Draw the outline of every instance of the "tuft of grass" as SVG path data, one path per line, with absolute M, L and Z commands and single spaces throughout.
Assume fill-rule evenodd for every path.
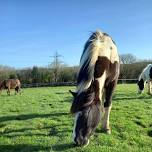
M 90 145 L 84 148 L 80 147 L 75 147 L 72 142 L 73 116 L 69 112 L 70 107 L 72 98 L 68 91 L 69 89 L 74 90 L 76 87 L 55 87 L 37 88 L 33 88 L 23 89 L 23 93 L 20 95 L 14 95 L 12 91 L 12 96 L 7 96 L 5 90 L 0 97 L 0 152 L 71 152 L 111 152 L 141 152 L 151 152 L 152 150 L 152 96 L 145 93 L 138 95 L 136 85 L 132 84 L 130 85 L 124 84 L 122 85 L 118 85 L 113 98 L 113 105 L 110 118 L 110 123 L 112 130 L 112 135 L 107 135 L 101 132 L 101 123 L 98 127 L 94 135 L 90 140 Z

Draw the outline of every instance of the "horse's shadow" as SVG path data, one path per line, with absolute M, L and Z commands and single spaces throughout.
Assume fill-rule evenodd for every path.
M 37 118 L 46 118 L 55 119 L 62 116 L 66 116 L 71 115 L 69 113 L 65 112 L 59 112 L 57 113 L 42 114 L 24 114 L 20 115 L 8 116 L 4 116 L 0 117 L 0 122 L 8 121 L 15 120 L 25 120 Z

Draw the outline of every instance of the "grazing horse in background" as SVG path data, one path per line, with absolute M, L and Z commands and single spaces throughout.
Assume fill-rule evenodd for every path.
M 151 94 L 152 96 L 152 64 L 148 64 L 143 70 L 139 77 L 137 84 L 138 86 L 138 93 L 141 94 L 143 92 L 146 82 L 148 83 L 148 94 Z
M 0 87 L 0 91 L 2 91 L 2 89 L 7 89 L 7 94 L 10 95 L 10 91 L 11 89 L 15 89 L 15 94 L 19 93 L 20 92 L 21 84 L 19 80 L 20 79 L 6 79 L 8 80 L 3 80 L 1 83 Z
M 73 137 L 74 143 L 78 146 L 85 146 L 89 144 L 89 138 L 95 130 L 100 121 L 102 115 L 102 128 L 106 133 L 110 134 L 111 132 L 109 125 L 109 118 L 111 107 L 112 94 L 117 83 L 118 78 L 119 74 L 119 69 L 120 65 L 119 62 L 119 58 L 117 50 L 115 43 L 109 35 L 105 33 L 99 31 L 95 31 L 90 37 L 86 43 L 80 60 L 80 66 L 78 75 L 77 80 L 77 87 L 76 92 L 70 91 L 74 97 L 71 108 L 71 113 L 75 115 L 75 122 L 73 130 Z

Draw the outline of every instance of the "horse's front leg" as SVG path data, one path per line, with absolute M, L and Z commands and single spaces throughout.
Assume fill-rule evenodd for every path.
M 108 134 L 111 134 L 111 129 L 109 124 L 109 120 L 111 108 L 111 105 L 107 107 L 104 107 L 103 112 L 104 110 L 104 114 L 102 118 L 102 131 Z
M 148 92 L 147 92 L 150 96 L 151 92 L 151 82 L 150 81 L 146 83 L 148 83 Z
M 149 92 L 151 96 L 152 94 L 152 81 L 150 81 L 149 84 Z
M 111 81 L 108 85 L 108 86 L 105 87 L 105 95 L 104 110 L 104 114 L 102 118 L 102 129 L 105 133 L 110 134 L 111 134 L 111 129 L 109 123 L 109 119 L 112 105 L 111 100 L 112 102 L 112 94 L 116 83 L 114 80 L 112 83 Z

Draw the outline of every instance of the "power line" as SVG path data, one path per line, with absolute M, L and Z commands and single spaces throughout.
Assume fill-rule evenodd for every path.
M 56 51 L 54 56 L 49 56 L 53 58 L 54 58 L 53 62 L 50 63 L 53 63 L 53 67 L 55 68 L 59 67 L 59 66 L 62 62 L 63 61 L 59 60 L 60 57 L 64 57 L 62 55 L 58 54 L 58 51 L 57 53 Z

